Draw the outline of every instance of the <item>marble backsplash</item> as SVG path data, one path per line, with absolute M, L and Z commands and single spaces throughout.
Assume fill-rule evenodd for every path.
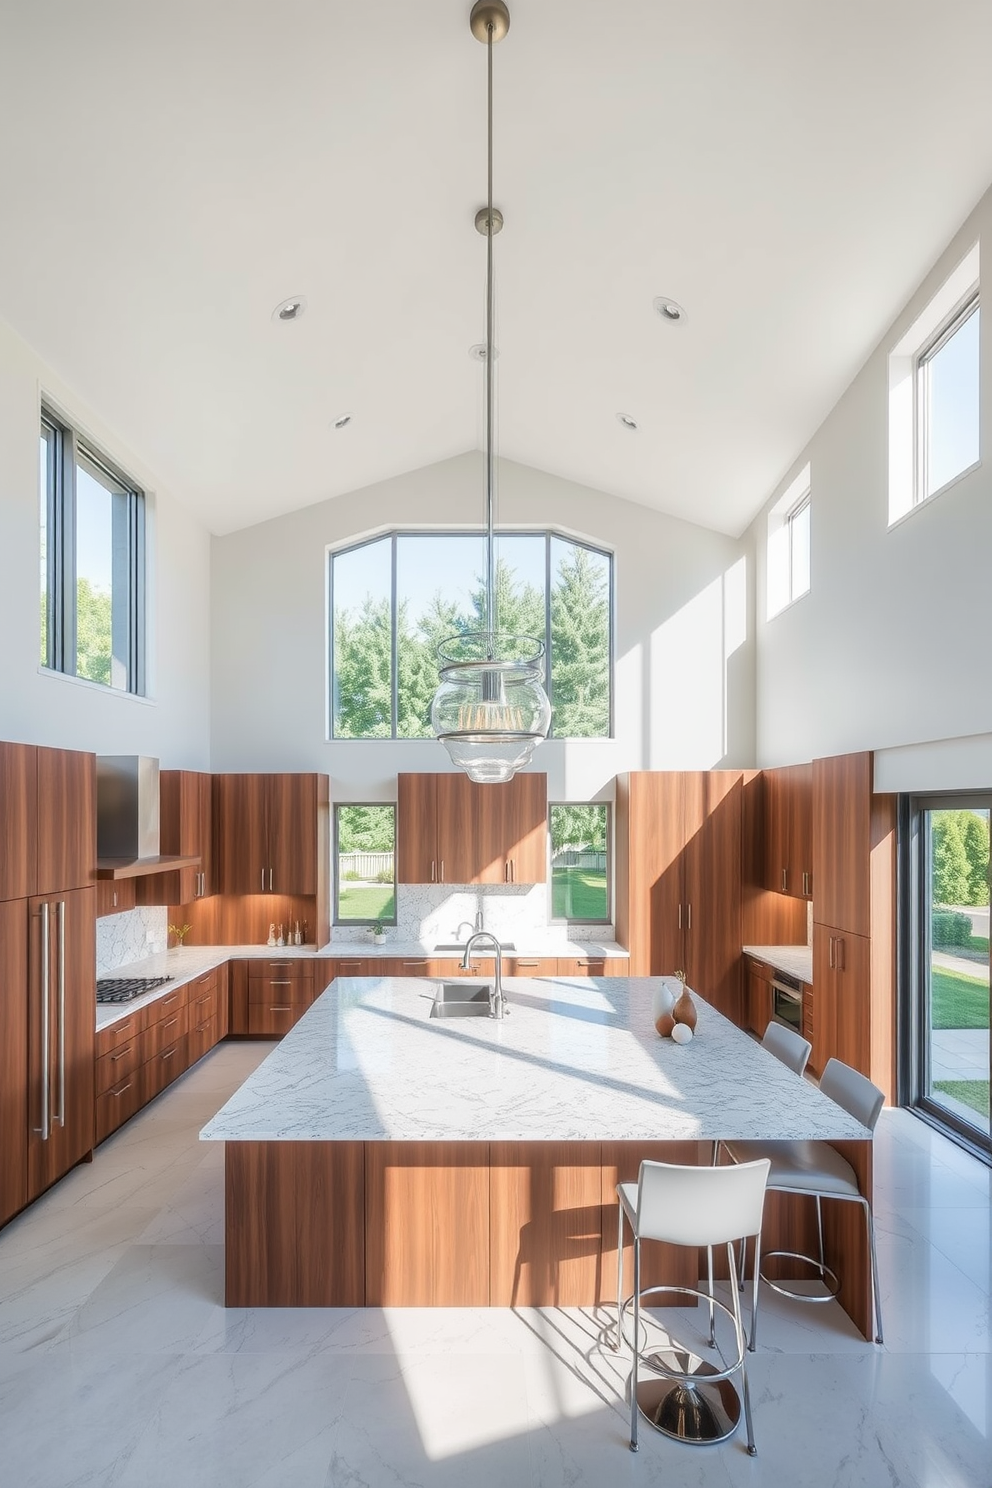
M 168 910 L 164 907 L 136 908 L 116 915 L 98 917 L 96 924 L 96 971 L 98 977 L 109 975 L 119 968 L 166 949 L 168 937 Z
M 421 943 L 425 945 L 463 940 L 474 926 L 478 911 L 482 912 L 485 927 L 499 937 L 533 942 L 538 936 L 542 941 L 569 940 L 569 930 L 566 925 L 550 926 L 549 921 L 548 885 L 513 885 L 455 886 L 427 884 L 423 885 L 398 885 L 397 890 L 397 925 L 388 927 L 387 938 L 403 943 Z M 364 925 L 351 927 L 339 924 L 334 927 L 333 942 L 368 942 L 368 927 Z

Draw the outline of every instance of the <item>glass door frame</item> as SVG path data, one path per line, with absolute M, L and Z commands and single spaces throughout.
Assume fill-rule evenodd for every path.
M 918 1115 L 988 1162 L 992 1161 L 992 1128 L 985 1133 L 930 1096 L 930 1013 L 926 969 L 932 947 L 929 931 L 930 919 L 931 869 L 925 825 L 926 814 L 933 810 L 988 809 L 992 820 L 992 791 L 924 792 L 903 797 L 900 803 L 900 880 L 899 901 L 901 926 L 898 971 L 906 994 L 902 998 L 898 1034 L 900 1086 L 900 1104 L 909 1105 Z

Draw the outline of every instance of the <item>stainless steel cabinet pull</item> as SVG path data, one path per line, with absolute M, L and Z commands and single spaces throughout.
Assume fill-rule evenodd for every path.
M 291 980 L 287 979 L 270 979 L 270 986 L 283 985 L 292 985 Z
M 172 1027 L 176 1025 L 179 1019 L 173 1019 L 163 1024 L 163 1030 Z
M 687 929 L 691 931 L 691 902 L 687 906 Z
M 440 862 L 440 882 L 444 883 L 445 879 L 444 874 L 444 861 L 443 858 Z
M 782 893 L 786 892 L 787 888 L 787 869 L 783 867 L 782 870 Z
M 41 1125 L 36 1130 L 46 1142 L 49 1138 L 51 1130 L 50 1115 L 50 943 L 49 904 L 43 904 L 40 911 L 41 925 L 41 1038 L 42 1088 Z
M 834 937 L 830 936 L 828 939 L 828 964 L 829 968 L 833 968 L 834 964 Z
M 678 927 L 681 931 L 682 927 L 682 907 L 681 902 L 678 907 Z
M 516 860 L 510 859 L 510 875 L 511 883 L 516 883 L 515 861 Z
M 112 901 L 114 907 L 117 907 L 118 899 L 117 890 L 113 890 Z
M 261 871 L 261 890 L 264 894 L 266 885 L 265 884 L 265 870 L 264 867 Z
M 130 1080 L 116 1089 L 115 1089 L 110 1092 L 115 1098 L 121 1095 L 131 1088 L 132 1083 Z
M 116 1062 L 125 1057 L 130 1053 L 133 1047 L 132 1045 L 128 1044 L 123 1049 L 118 1052 L 111 1054 L 111 1062 Z
M 504 882 L 509 882 L 510 876 L 510 863 L 507 859 L 504 866 Z
M 272 891 L 273 889 L 273 870 L 270 866 L 269 871 L 269 890 Z
M 205 1004 L 211 1000 L 211 995 L 209 994 L 201 998 L 197 999 L 195 1005 L 199 1006 Z
M 293 963 L 289 960 L 284 960 L 280 961 L 270 961 L 269 964 L 270 969 L 279 968 L 289 968 Z
M 435 883 L 436 879 L 436 860 L 432 859 L 431 862 L 431 877 L 430 881 Z
M 172 1057 L 176 1052 L 176 1048 L 174 1047 L 162 1053 L 161 1058 L 163 1062 Z
M 164 1008 L 177 1000 L 177 994 L 173 994 L 173 995 L 162 1000 L 162 1007 Z
M 58 902 L 57 911 L 58 951 L 58 989 L 59 1023 L 58 1045 L 59 1057 L 59 1125 L 64 1128 L 66 1115 L 66 1035 L 65 942 L 65 900 Z
M 291 1007 L 287 1005 L 270 1005 L 269 1010 L 274 1012 L 291 1011 Z
M 838 951 L 836 959 L 836 967 L 843 972 L 845 969 L 845 959 L 844 950 L 845 942 L 843 937 L 838 937 Z

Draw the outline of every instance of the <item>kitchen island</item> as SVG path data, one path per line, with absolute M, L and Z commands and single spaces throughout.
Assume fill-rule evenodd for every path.
M 436 982 L 387 977 L 337 980 L 202 1131 L 202 1138 L 226 1142 L 226 1299 L 229 1306 L 586 1305 L 611 1298 L 615 1283 L 616 1239 L 615 1183 L 634 1179 L 641 1158 L 708 1163 L 714 1139 L 822 1138 L 838 1144 L 870 1191 L 870 1136 L 866 1130 L 697 997 L 698 1036 L 685 1047 L 657 1038 L 652 1021 L 653 978 L 506 980 L 510 1012 L 505 1020 L 430 1018 Z M 864 1332 L 869 1328 L 867 1248 L 840 1205 L 827 1207 L 827 1255 L 842 1279 L 841 1302 Z M 801 1251 L 813 1242 L 807 1208 L 795 1199 L 770 1195 L 765 1243 Z M 699 1275 L 694 1256 L 660 1247 L 644 1269 L 677 1282 Z

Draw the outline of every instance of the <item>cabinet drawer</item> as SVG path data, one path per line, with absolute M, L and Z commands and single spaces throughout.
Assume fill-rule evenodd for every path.
M 217 1044 L 219 1037 L 219 1027 L 217 1018 L 213 1017 L 195 1024 L 192 1021 L 187 1038 L 187 1067 L 192 1066 Z
M 559 964 L 557 958 L 541 957 L 510 957 L 504 963 L 506 975 L 526 978 L 531 977 L 553 977 L 558 974 Z
M 144 1020 L 136 1013 L 130 1013 L 128 1016 L 97 1031 L 96 1036 L 95 1052 L 98 1060 L 102 1057 L 122 1044 L 133 1041 L 145 1025 Z
M 216 1017 L 219 1009 L 219 991 L 216 978 L 212 978 L 202 984 L 198 982 L 191 985 L 187 1005 L 189 1030 L 195 1025 Z
M 621 974 L 622 961 L 618 958 L 596 957 L 559 958 L 557 964 L 559 975 L 601 977 Z
M 307 1009 L 305 1004 L 282 1002 L 253 1002 L 249 1004 L 248 1019 L 248 1034 L 259 1036 L 281 1037 L 303 1016 Z
M 144 1102 L 144 1094 L 140 1070 L 136 1068 L 109 1089 L 99 1093 L 95 1103 L 95 1140 L 98 1145 L 136 1113 Z
M 144 1058 L 140 1037 L 134 1037 L 97 1059 L 95 1069 L 95 1093 L 98 1097 L 120 1084 L 127 1077 L 138 1069 Z
M 144 1021 L 144 1027 L 149 1030 L 153 1025 L 171 1018 L 178 1010 L 185 1009 L 187 1003 L 188 985 L 185 984 L 179 988 L 168 992 L 148 1005 L 143 1009 Z
M 313 1002 L 313 981 L 296 981 L 289 979 L 271 978 L 262 980 L 253 980 L 249 982 L 249 1006 L 256 1004 L 293 1004 L 305 1008 Z
M 144 1102 L 150 1101 L 186 1070 L 186 1050 L 187 1040 L 185 1034 L 159 1051 L 143 1065 L 140 1072 L 141 1093 Z
M 252 960 L 248 962 L 248 981 L 273 979 L 297 981 L 312 981 L 314 974 L 314 961 L 297 958 L 275 958 Z
M 188 1026 L 188 1012 L 186 1007 L 181 1007 L 159 1022 L 146 1029 L 141 1038 L 142 1062 L 148 1061 L 186 1034 Z

